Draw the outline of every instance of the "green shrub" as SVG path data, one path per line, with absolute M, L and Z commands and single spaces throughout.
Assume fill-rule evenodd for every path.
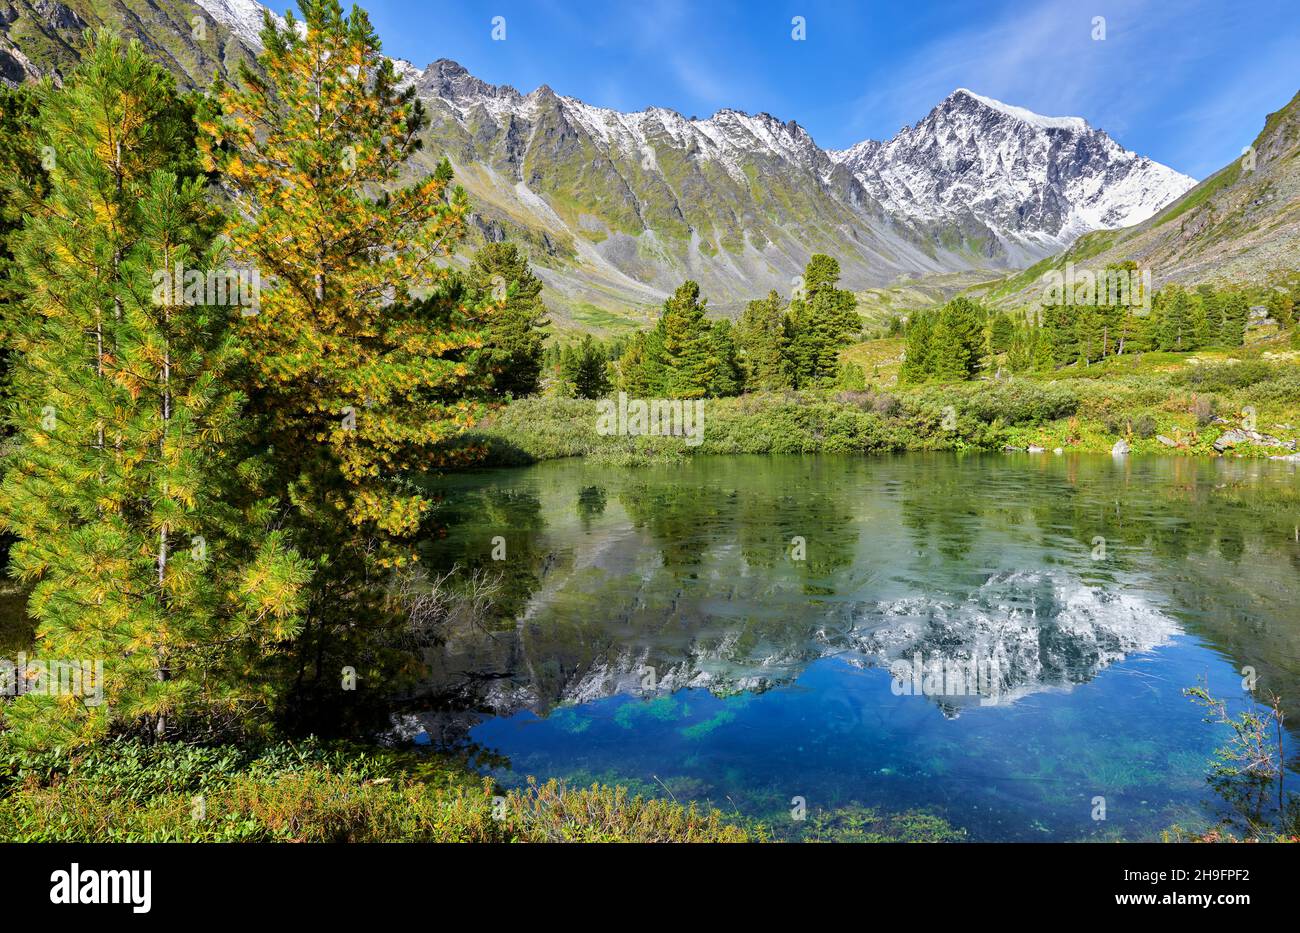
M 1158 426 L 1156 421 L 1150 414 L 1145 414 L 1138 417 L 1133 423 L 1133 432 L 1138 438 L 1148 439 L 1154 437 L 1158 431 Z
M 1276 370 L 1265 361 L 1259 360 L 1248 360 L 1239 362 L 1208 364 L 1191 367 L 1176 378 L 1175 384 L 1181 384 L 1203 392 L 1224 392 L 1248 387 L 1273 377 Z
M 75 754 L 56 752 L 37 757 L 3 759 L 0 777 L 0 839 L 4 841 L 105 841 L 496 842 L 617 841 L 640 842 L 718 842 L 762 840 L 764 832 L 728 824 L 718 811 L 630 795 L 625 789 L 600 786 L 573 789 L 555 781 L 495 795 L 493 785 L 450 757 L 315 743 L 281 744 L 255 754 L 228 748 L 204 748 L 117 740 Z

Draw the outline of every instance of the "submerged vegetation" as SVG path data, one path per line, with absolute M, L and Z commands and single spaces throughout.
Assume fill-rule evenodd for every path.
M 1266 705 L 1234 714 L 1229 710 L 1227 700 L 1214 696 L 1204 684 L 1184 690 L 1185 694 L 1205 711 L 1206 722 L 1229 728 L 1229 741 L 1218 750 L 1208 781 L 1226 806 L 1227 812 L 1217 828 L 1205 832 L 1193 833 L 1181 828 L 1172 829 L 1167 836 L 1181 840 L 1206 841 L 1275 841 L 1300 842 L 1300 793 L 1286 788 L 1287 767 L 1285 717 L 1278 695 L 1271 696 Z

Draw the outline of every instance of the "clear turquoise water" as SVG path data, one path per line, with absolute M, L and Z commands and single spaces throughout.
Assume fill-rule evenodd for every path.
M 483 765 L 508 786 L 532 777 L 625 783 L 651 794 L 704 801 L 796 836 L 815 817 L 870 808 L 880 814 L 930 814 L 973 840 L 1151 839 L 1173 824 L 1202 826 L 1225 812 L 1206 780 L 1210 757 L 1226 737 L 1181 692 L 1203 680 L 1238 711 L 1255 701 L 1242 688 L 1242 667 L 1257 671 L 1257 695 L 1274 690 L 1294 710 L 1300 669 L 1300 491 L 1295 467 L 1280 463 L 936 454 L 889 457 L 702 458 L 673 467 L 609 468 L 573 461 L 449 478 L 440 487 L 445 535 L 425 547 L 429 564 L 501 575 L 500 618 L 488 626 L 465 624 L 430 651 L 436 711 L 421 717 L 431 736 L 488 749 Z M 919 657 L 924 664 L 996 659 L 985 696 L 900 695 L 890 665 Z M 803 538 L 804 560 L 794 559 L 795 537 Z M 791 818 L 800 797 L 807 819 Z

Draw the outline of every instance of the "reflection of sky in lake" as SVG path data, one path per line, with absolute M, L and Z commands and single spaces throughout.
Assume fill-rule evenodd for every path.
M 1208 676 L 1211 689 L 1243 708 L 1239 666 L 1250 663 L 1290 703 L 1300 632 L 1291 610 L 1300 591 L 1288 532 L 1296 501 L 1294 474 L 1271 466 L 1082 458 L 922 458 L 715 458 L 671 469 L 609 470 L 571 462 L 457 479 L 447 498 L 448 536 L 428 550 L 433 564 L 491 568 L 483 545 L 499 532 L 509 543 L 512 558 L 504 563 L 509 611 L 496 632 L 458 632 L 431 661 L 437 680 L 480 682 L 469 738 L 510 759 L 499 777 L 506 785 L 532 776 L 627 783 L 648 794 L 706 800 L 725 810 L 788 822 L 791 797 L 805 797 L 810 812 L 854 805 L 897 811 L 925 808 L 979 839 L 1157 838 L 1161 829 L 1206 819 L 1208 759 L 1224 737 L 1181 692 Z M 893 695 L 888 667 L 919 652 L 925 660 L 998 657 L 999 703 Z M 808 561 L 793 562 L 787 548 L 794 534 L 806 538 Z M 1105 797 L 1106 821 L 1092 820 L 1095 797 Z M 643 683 L 646 667 L 657 672 L 652 690 Z

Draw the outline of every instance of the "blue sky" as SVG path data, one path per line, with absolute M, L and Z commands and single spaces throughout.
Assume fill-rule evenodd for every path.
M 453 0 L 363 0 L 389 53 L 423 66 L 440 57 L 455 59 L 481 79 L 529 91 L 541 84 L 596 105 L 636 111 L 655 104 L 704 118 L 723 106 L 795 119 L 825 148 L 842 148 L 865 138 L 883 139 L 919 119 L 956 87 L 962 87 L 1051 116 L 1080 115 L 1128 147 L 1200 179 L 1223 166 L 1255 138 L 1267 113 L 1283 106 L 1300 88 L 1300 0 L 918 0 L 850 3 L 699 0 Z M 492 40 L 492 18 L 505 16 L 505 41 Z M 795 15 L 805 18 L 806 40 L 791 39 Z M 1095 16 L 1105 16 L 1105 40 L 1092 39 Z

